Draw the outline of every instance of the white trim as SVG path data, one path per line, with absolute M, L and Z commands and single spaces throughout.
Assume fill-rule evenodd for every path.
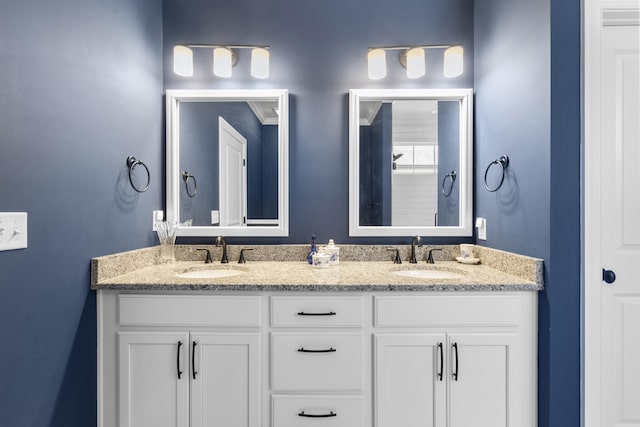
M 473 89 L 351 89 L 349 95 L 349 236 L 411 236 L 415 235 L 434 236 L 468 237 L 473 235 L 472 218 L 472 200 L 473 178 L 472 166 L 473 140 Z M 406 227 L 398 226 L 359 226 L 359 135 L 360 117 L 359 104 L 361 99 L 389 100 L 408 99 L 423 99 L 425 98 L 451 100 L 457 100 L 461 101 L 460 120 L 460 172 L 459 176 L 460 190 L 460 209 L 459 226 L 455 227 L 417 226 Z
M 263 109 L 260 104 L 254 101 L 247 101 L 248 105 L 254 113 L 262 125 L 278 125 L 278 118 L 274 117 L 267 117 Z
M 279 222 L 278 219 L 247 219 L 247 225 L 250 226 L 254 226 L 258 225 L 267 226 L 267 225 L 272 226 L 277 226 Z
M 615 7 L 605 7 L 602 11 L 602 26 L 636 26 L 640 25 L 640 7 L 635 7 L 629 7 L 625 8 Z
M 360 125 L 368 126 L 372 123 L 379 111 L 382 106 L 382 102 L 379 102 L 375 104 L 375 108 L 374 108 L 370 111 L 368 116 L 364 118 L 360 118 Z
M 262 100 L 278 100 L 279 109 L 278 146 L 278 218 L 280 222 L 278 226 L 227 227 L 215 226 L 180 226 L 177 231 L 177 236 L 215 236 L 219 235 L 264 237 L 271 236 L 286 237 L 289 233 L 289 160 L 288 156 L 289 144 L 289 97 L 288 90 L 283 89 L 249 90 L 166 90 L 166 221 L 179 221 L 179 196 L 180 186 L 179 153 L 179 111 L 180 102 L 211 102 Z

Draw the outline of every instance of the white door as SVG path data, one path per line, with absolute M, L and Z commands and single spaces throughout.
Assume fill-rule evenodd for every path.
M 189 427 L 189 394 L 188 333 L 174 332 L 119 332 L 119 427 Z
M 588 45 L 587 78 L 590 85 L 586 99 L 586 154 L 587 182 L 585 186 L 586 212 L 585 278 L 587 291 L 585 296 L 586 312 L 585 349 L 586 379 L 585 426 L 590 427 L 640 427 L 640 275 L 637 270 L 640 265 L 640 16 L 639 2 L 634 2 L 635 7 L 619 9 L 600 8 L 592 3 Z
M 445 426 L 446 420 L 446 342 L 444 334 L 375 334 L 375 413 L 378 427 L 426 427 Z
M 489 426 L 493 427 L 522 426 L 529 425 L 530 420 L 517 420 L 526 409 L 519 396 L 524 394 L 517 392 L 517 385 L 522 382 L 512 377 L 512 373 L 520 370 L 512 364 L 517 362 L 517 355 L 514 355 L 516 339 L 515 335 L 499 334 L 450 334 L 448 346 L 449 354 L 448 359 L 450 366 L 448 374 L 449 380 L 449 427 Z
M 246 221 L 246 143 L 246 139 L 223 118 L 219 116 L 219 156 L 220 202 L 220 226 L 246 226 Z
M 191 427 L 256 427 L 260 425 L 260 351 L 258 334 L 248 334 L 201 333 L 192 335 L 191 349 L 192 367 L 190 372 L 191 382 Z

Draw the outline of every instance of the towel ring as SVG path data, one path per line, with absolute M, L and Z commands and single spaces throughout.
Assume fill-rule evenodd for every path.
M 191 198 L 194 198 L 197 192 L 197 182 L 194 176 L 186 171 L 183 171 L 182 176 L 185 183 L 185 187 L 187 195 Z M 193 182 L 193 191 L 192 193 L 189 187 L 189 180 L 190 178 Z
M 500 158 L 493 161 L 488 165 L 485 172 L 484 179 L 485 188 L 490 192 L 495 192 L 500 189 L 504 181 L 506 173 L 506 169 L 509 164 L 509 157 L 506 155 L 502 155 Z M 500 181 L 496 188 L 490 188 L 487 182 L 487 177 L 490 169 L 493 165 L 497 165 L 499 164 L 502 169 L 502 173 Z
M 442 187 L 442 193 L 444 197 L 449 197 L 452 193 L 457 176 L 457 174 L 455 170 L 454 170 L 444 176 L 441 187 Z M 448 191 L 446 190 L 446 186 L 447 178 L 450 178 L 451 183 L 450 184 Z
M 151 176 L 150 178 L 150 172 L 147 166 L 141 161 L 137 159 L 133 156 L 129 156 L 127 159 L 127 165 L 129 169 L 129 180 L 131 185 L 136 192 L 141 193 L 146 192 L 150 185 Z M 141 165 L 145 169 L 147 176 L 147 182 L 143 189 L 141 189 L 135 185 L 132 177 L 132 173 L 136 166 Z

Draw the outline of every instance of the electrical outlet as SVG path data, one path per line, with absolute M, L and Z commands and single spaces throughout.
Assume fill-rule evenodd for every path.
M 20 249 L 27 248 L 27 212 L 11 212 L 9 213 L 0 213 L 0 251 Z
M 480 240 L 487 240 L 487 234 L 486 219 L 484 218 L 480 217 L 476 218 L 477 238 Z
M 211 213 L 211 224 L 214 225 L 215 225 L 219 224 L 220 220 L 219 210 L 212 210 Z
M 157 231 L 155 224 L 158 221 L 163 221 L 164 219 L 164 211 L 162 210 L 154 210 L 153 212 L 152 227 L 152 231 Z

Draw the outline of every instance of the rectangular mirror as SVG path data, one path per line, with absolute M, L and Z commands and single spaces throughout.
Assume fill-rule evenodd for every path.
M 350 151 L 350 236 L 472 236 L 472 89 L 435 89 L 397 90 L 355 89 L 350 91 L 349 135 Z
M 167 110 L 167 220 L 183 223 L 177 232 L 178 236 L 288 236 L 288 90 L 168 90 L 166 94 Z

